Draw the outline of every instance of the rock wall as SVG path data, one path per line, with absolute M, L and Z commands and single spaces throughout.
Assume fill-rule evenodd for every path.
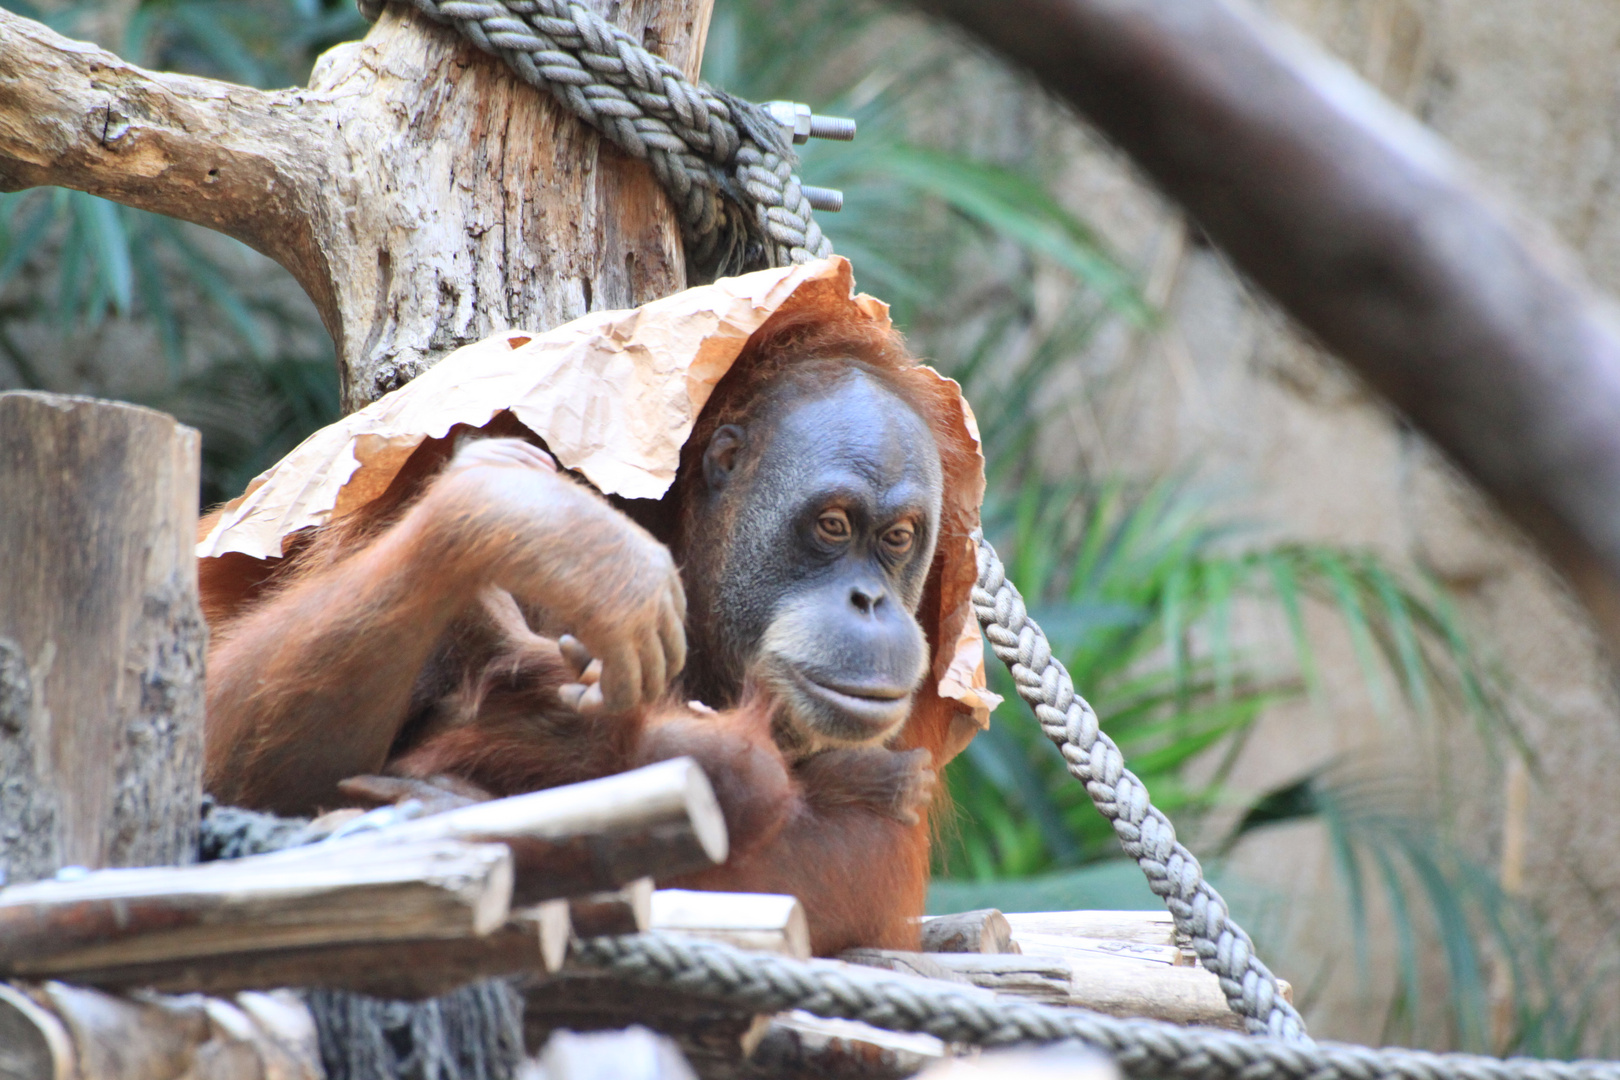
M 1523 864 L 1510 857 L 1502 870 L 1546 920 L 1559 942 L 1558 979 L 1572 999 L 1593 978 L 1596 1029 L 1585 1049 L 1606 1050 L 1620 1028 L 1615 958 L 1620 926 L 1620 709 L 1614 674 L 1576 604 L 1528 546 L 1437 453 L 1250 290 L 1107 148 L 1078 136 L 1067 188 L 1071 202 L 1142 270 L 1149 296 L 1167 312 L 1166 324 L 1153 335 L 1104 334 L 1087 360 L 1089 377 L 1108 387 L 1074 424 L 1086 458 L 1103 468 L 1137 474 L 1190 471 L 1241 493 L 1241 512 L 1292 537 L 1372 548 L 1399 564 L 1427 570 L 1456 591 L 1467 617 L 1513 681 L 1517 715 L 1532 755 Z M 1620 296 L 1620 6 L 1605 0 L 1272 0 L 1270 12 L 1320 43 L 1445 137 L 1478 168 L 1485 186 L 1552 227 L 1601 286 Z M 1343 754 L 1391 777 L 1418 776 L 1456 814 L 1458 844 L 1486 864 L 1501 866 L 1509 763 L 1492 759 L 1466 731 L 1377 721 L 1350 646 L 1324 617 L 1327 706 L 1278 708 L 1265 718 L 1235 777 L 1242 787 L 1265 788 Z M 1390 1024 L 1396 986 L 1390 945 L 1377 946 L 1367 977 L 1358 975 L 1346 922 L 1328 913 L 1345 907 L 1323 828 L 1303 825 L 1256 836 L 1239 846 L 1232 869 L 1270 889 L 1257 927 L 1275 966 L 1295 982 L 1317 1036 L 1371 1042 L 1394 1038 L 1445 1046 L 1455 1036 L 1432 1027 Z M 1432 963 L 1426 969 L 1425 989 L 1443 993 Z

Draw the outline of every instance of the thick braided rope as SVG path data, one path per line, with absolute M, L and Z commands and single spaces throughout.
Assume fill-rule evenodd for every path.
M 728 946 L 658 934 L 586 939 L 575 945 L 574 959 L 641 985 L 724 1000 L 755 1011 L 802 1009 L 823 1017 L 859 1020 L 887 1030 L 929 1033 L 946 1041 L 984 1046 L 1077 1039 L 1113 1057 L 1128 1080 L 1620 1080 L 1620 1063 L 1505 1059 L 1260 1038 L 1155 1021 L 1116 1019 L 1080 1009 L 1002 998 L 982 989 L 903 975 L 746 952 Z
M 1118 746 L 1100 728 L 1095 711 L 1076 691 L 1064 665 L 1054 657 L 1046 635 L 1028 615 L 1022 598 L 990 543 L 978 536 L 978 580 L 971 599 L 992 651 L 1008 666 L 1022 698 L 1032 707 L 1045 734 L 1058 746 L 1072 775 L 1083 784 L 1098 810 L 1111 823 L 1124 850 L 1139 863 L 1153 891 L 1164 900 L 1180 932 L 1189 937 L 1203 966 L 1217 975 L 1232 1010 L 1245 1018 L 1249 1031 L 1291 1041 L 1307 1039 L 1303 1019 L 1281 995 L 1276 978 L 1256 955 L 1250 938 L 1231 918 L 1222 896 L 1204 880 L 1198 860 L 1177 840 L 1172 822 L 1151 803 L 1145 786 L 1126 766 Z
M 451 25 L 481 49 L 502 58 L 525 82 L 548 91 L 570 111 L 629 154 L 647 161 L 674 203 L 682 225 L 689 263 L 707 278 L 830 256 L 831 244 L 818 227 L 794 170 L 797 160 L 787 136 L 763 109 L 706 85 L 689 81 L 679 70 L 585 6 L 568 0 L 407 0 L 414 7 L 436 21 Z M 378 18 L 385 0 L 358 0 L 363 15 Z

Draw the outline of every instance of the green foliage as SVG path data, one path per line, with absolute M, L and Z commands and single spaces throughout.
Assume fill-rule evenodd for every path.
M 336 373 L 329 348 L 307 357 L 277 355 L 277 327 L 301 329 L 299 317 L 254 294 L 226 255 L 232 242 L 215 236 L 199 243 L 201 230 L 73 190 L 40 189 L 0 195 L 0 350 L 24 387 L 62 389 L 64 373 L 47 370 L 16 343 L 12 326 L 46 319 L 62 337 L 95 332 L 114 316 L 151 325 L 167 365 L 167 382 L 142 397 L 202 429 L 204 436 L 203 495 L 205 503 L 228 497 L 310 431 L 339 415 Z M 349 0 L 148 0 L 137 8 L 121 35 L 120 55 L 154 69 L 178 70 L 265 87 L 302 83 L 317 52 L 362 30 L 365 25 Z M 0 0 L 5 6 L 71 35 L 100 5 L 85 2 L 41 11 L 24 0 Z M 193 336 L 204 326 L 221 341 L 197 364 Z M 67 385 L 97 393 L 99 386 Z
M 1425 716 L 1442 703 L 1471 712 L 1487 734 L 1510 730 L 1491 679 L 1463 644 L 1466 639 L 1438 590 L 1406 584 L 1374 556 L 1321 545 L 1258 544 L 1231 528 L 1209 523 L 1212 511 L 1183 484 L 1162 481 L 1136 488 L 1122 481 L 1056 484 L 1033 475 L 1011 495 L 990 498 L 985 525 L 1052 646 L 1162 808 L 1185 828 L 1196 831 L 1209 811 L 1230 798 L 1224 780 L 1253 723 L 1267 706 L 1305 694 L 1315 678 L 1314 646 L 1304 624 L 1308 601 L 1337 616 L 1363 662 L 1370 695 L 1392 713 L 1397 702 Z M 997 669 L 993 688 L 1009 698 L 992 722 L 992 733 L 972 743 L 950 783 L 966 824 L 946 851 L 945 872 L 979 877 L 1020 876 L 1117 856 L 1111 833 L 1030 723 L 1005 673 Z M 1248 645 L 1234 637 L 1235 613 L 1243 608 L 1283 624 L 1294 655 L 1278 657 L 1266 634 Z

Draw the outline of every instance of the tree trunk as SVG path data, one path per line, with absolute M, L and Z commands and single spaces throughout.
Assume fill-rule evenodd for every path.
M 311 297 L 336 342 L 346 409 L 358 408 L 406 382 L 447 352 L 509 328 L 543 331 L 592 310 L 635 306 L 686 286 L 677 218 L 645 163 L 630 159 L 491 57 L 412 10 L 390 7 L 364 41 L 338 46 L 318 61 L 308 89 L 263 92 L 203 79 L 146 72 L 100 49 L 66 40 L 36 23 L 0 11 L 0 190 L 55 183 L 212 227 L 239 238 L 287 267 Z M 698 70 L 713 0 L 591 0 L 598 12 L 616 7 L 615 20 L 691 76 Z
M 197 434 L 163 414 L 131 406 L 39 393 L 0 393 L 0 866 L 12 883 L 44 876 L 67 864 L 98 867 L 185 863 L 195 860 L 200 800 L 205 630 L 198 607 L 193 537 L 197 511 L 199 454 Z

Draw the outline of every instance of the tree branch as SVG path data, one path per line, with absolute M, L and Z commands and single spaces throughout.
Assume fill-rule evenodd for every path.
M 1472 186 L 1439 142 L 1346 71 L 1229 0 L 916 0 L 1025 67 L 1120 145 L 1229 255 L 1235 264 L 1433 439 L 1535 538 L 1581 594 L 1613 646 L 1620 647 L 1620 334 L 1592 288 L 1567 267 L 1574 261 L 1525 234 Z
M 0 9 L 0 191 L 47 185 L 68 187 L 213 228 L 245 242 L 292 269 L 308 261 L 313 249 L 310 216 L 323 155 L 309 153 L 310 122 L 298 91 L 269 93 L 211 80 L 144 71 L 95 46 L 67 39 L 40 24 Z

